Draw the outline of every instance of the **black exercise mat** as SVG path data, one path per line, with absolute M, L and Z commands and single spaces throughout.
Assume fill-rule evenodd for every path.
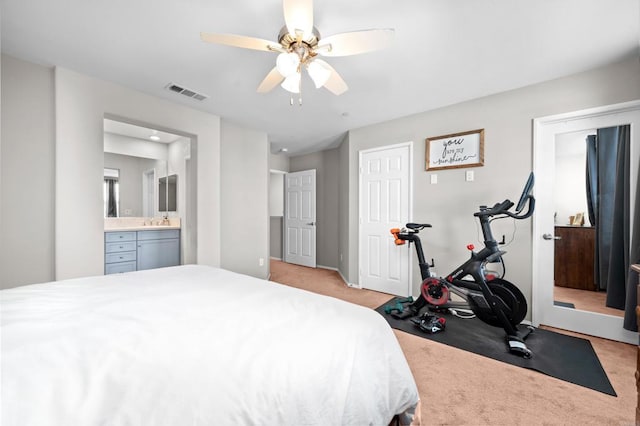
M 408 319 L 400 320 L 384 312 L 384 306 L 392 302 L 395 298 L 376 309 L 388 322 L 391 327 L 403 331 L 451 346 L 514 365 L 538 371 L 553 377 L 611 395 L 617 396 L 591 344 L 588 340 L 537 328 L 525 341 L 527 346 L 533 353 L 532 359 L 524 359 L 508 351 L 504 329 L 490 326 L 478 319 L 462 319 L 449 314 L 441 314 L 446 320 L 446 330 L 435 334 L 424 333 Z
M 562 307 L 571 308 L 575 309 L 575 305 L 573 303 L 567 302 L 558 301 L 554 301 L 554 305 L 557 306 Z

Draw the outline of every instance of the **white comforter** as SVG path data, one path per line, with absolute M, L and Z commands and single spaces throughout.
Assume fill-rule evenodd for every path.
M 70 280 L 27 286 L 1 291 L 1 417 L 3 426 L 52 425 L 257 425 L 352 424 L 387 425 L 395 413 L 404 413 L 409 421 L 418 402 L 418 392 L 404 356 L 391 329 L 380 315 L 369 309 L 331 298 L 211 267 L 191 265 L 115 275 Z

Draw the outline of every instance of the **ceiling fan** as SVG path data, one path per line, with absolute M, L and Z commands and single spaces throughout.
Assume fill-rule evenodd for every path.
M 277 42 L 258 38 L 229 34 L 221 34 L 201 33 L 201 39 L 206 42 L 264 51 L 279 52 L 275 66 L 267 75 L 256 90 L 260 93 L 269 92 L 277 85 L 292 93 L 301 93 L 301 70 L 305 69 L 313 81 L 316 88 L 324 87 L 336 95 L 344 93 L 348 88 L 347 84 L 331 65 L 318 57 L 332 57 L 354 55 L 384 48 L 390 44 L 394 34 L 394 29 L 372 29 L 336 34 L 322 39 L 319 32 L 313 25 L 313 0 L 283 0 L 285 26 L 280 30 Z

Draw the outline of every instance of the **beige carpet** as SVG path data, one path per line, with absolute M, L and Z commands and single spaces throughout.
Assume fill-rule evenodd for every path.
M 637 346 L 566 332 L 590 340 L 618 396 L 614 397 L 532 371 L 487 358 L 402 332 L 394 330 L 415 378 L 422 399 L 422 419 L 424 425 L 634 425 L 637 398 L 635 377 Z M 338 298 L 372 308 L 378 307 L 392 296 L 372 291 L 348 288 L 337 272 L 321 269 L 315 269 L 271 261 L 271 280 L 295 287 Z

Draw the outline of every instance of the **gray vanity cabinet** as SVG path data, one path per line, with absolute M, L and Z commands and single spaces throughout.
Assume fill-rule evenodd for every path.
M 137 270 L 153 269 L 170 266 L 176 266 L 180 264 L 180 255 L 179 230 L 157 230 L 152 231 L 138 231 L 137 240 Z
M 136 270 L 136 245 L 137 235 L 135 231 L 128 231 L 124 232 L 105 232 L 105 274 L 128 272 Z
M 176 229 L 169 230 L 119 231 L 105 232 L 105 274 L 110 274 L 180 265 L 180 230 Z

